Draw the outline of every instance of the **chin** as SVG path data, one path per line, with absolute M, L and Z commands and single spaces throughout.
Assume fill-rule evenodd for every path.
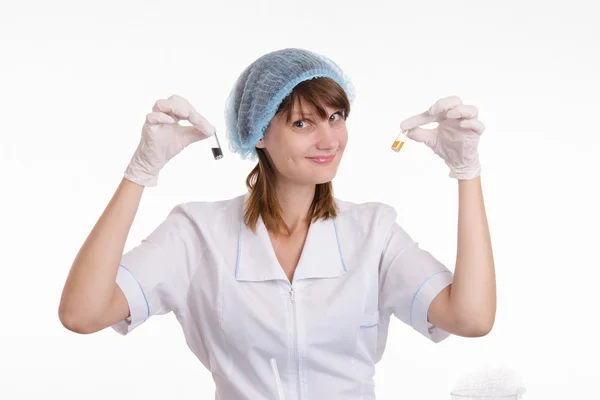
M 317 184 L 321 184 L 329 182 L 333 180 L 336 175 L 337 169 L 335 169 L 331 171 L 324 171 L 315 174 L 310 177 L 311 183 Z

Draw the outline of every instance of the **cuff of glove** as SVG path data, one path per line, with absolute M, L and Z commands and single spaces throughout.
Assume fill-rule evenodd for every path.
M 475 178 L 481 175 L 481 171 L 482 169 L 478 157 L 476 157 L 476 161 L 470 164 L 466 165 L 455 166 L 449 165 L 450 169 L 449 177 L 454 179 L 463 180 L 470 180 Z
M 127 168 L 124 173 L 124 178 L 139 185 L 146 187 L 153 187 L 157 186 L 158 174 L 150 174 L 140 169 L 135 167 L 134 164 L 130 164 Z

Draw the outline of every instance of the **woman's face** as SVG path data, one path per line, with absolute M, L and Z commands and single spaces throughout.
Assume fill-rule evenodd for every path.
M 325 106 L 329 118 L 321 119 L 314 110 L 296 103 L 292 111 L 292 116 L 288 124 L 284 114 L 276 115 L 271 121 L 262 139 L 256 144 L 257 148 L 265 149 L 276 170 L 277 178 L 295 184 L 319 184 L 331 181 L 335 176 L 348 139 L 344 111 Z

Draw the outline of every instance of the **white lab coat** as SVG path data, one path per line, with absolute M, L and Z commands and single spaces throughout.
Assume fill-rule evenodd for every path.
M 450 335 L 427 322 L 427 311 L 433 298 L 452 282 L 453 274 L 427 251 L 421 249 L 396 222 L 396 211 L 390 206 L 376 202 L 357 204 L 336 199 L 340 210 L 336 219 L 320 220 L 310 226 L 302 254 L 291 284 L 278 262 L 263 222 L 259 219 L 256 236 L 242 222 L 243 205 L 248 193 L 232 199 L 216 202 L 190 202 L 176 206 L 163 223 L 138 246 L 123 255 L 116 281 L 124 293 L 130 307 L 131 317 L 112 326 L 124 336 L 152 316 L 173 311 L 183 330 L 188 346 L 213 376 L 218 400 L 280 400 L 277 375 L 286 400 L 345 399 L 375 399 L 373 377 L 375 363 L 381 359 L 385 347 L 390 318 L 392 314 L 435 343 Z

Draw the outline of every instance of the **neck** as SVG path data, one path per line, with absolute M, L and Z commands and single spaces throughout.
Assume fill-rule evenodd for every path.
M 316 185 L 295 185 L 282 183 L 276 186 L 276 192 L 283 214 L 283 218 L 292 233 L 301 232 L 308 229 L 309 223 L 306 219 L 310 207 L 314 198 Z

